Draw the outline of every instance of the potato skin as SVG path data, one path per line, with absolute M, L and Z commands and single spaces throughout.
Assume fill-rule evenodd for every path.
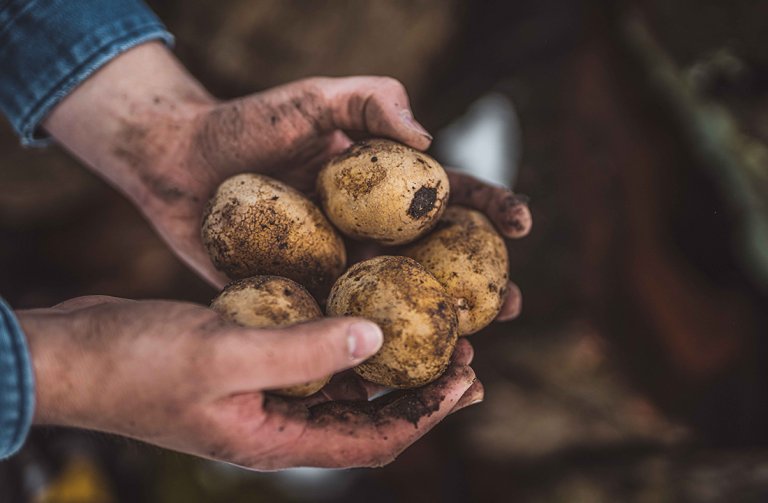
M 449 197 L 449 181 L 443 168 L 428 155 L 406 146 L 389 140 L 374 139 L 357 142 L 342 154 L 331 160 L 318 175 L 317 186 L 324 210 L 329 219 L 346 235 L 356 239 L 376 241 L 381 244 L 394 245 L 411 242 L 431 229 L 443 213 Z
M 426 384 L 438 378 L 448 366 L 457 338 L 458 323 L 453 301 L 434 277 L 415 261 L 406 257 L 394 256 L 381 256 L 353 265 L 334 285 L 328 300 L 327 313 L 333 316 L 361 316 L 376 322 L 382 329 L 385 338 L 382 348 L 372 357 L 354 369 L 360 376 L 374 383 L 397 388 L 412 388 Z
M 449 295 L 456 299 L 460 335 L 473 334 L 491 323 L 501 309 L 507 290 L 509 265 L 507 251 L 503 238 L 496 232 L 492 225 L 482 213 L 464 207 L 451 205 L 442 219 L 431 233 L 405 249 L 403 254 L 414 259 L 427 269 L 445 288 Z
M 239 279 L 256 275 L 276 275 L 290 278 L 305 286 L 317 299 L 324 299 L 336 278 L 343 272 L 346 261 L 346 252 L 342 240 L 317 207 L 299 192 L 283 183 L 262 175 L 248 173 L 234 176 L 224 181 L 219 187 L 207 206 L 202 225 L 202 238 L 214 265 L 232 279 Z
M 211 303 L 211 308 L 224 318 L 237 324 L 253 328 L 265 328 L 284 327 L 293 324 L 321 318 L 322 312 L 317 303 L 302 286 L 287 278 L 266 275 L 247 278 L 230 283 Z M 294 397 L 306 397 L 318 391 L 329 381 L 331 376 L 323 379 L 272 391 L 277 394 Z

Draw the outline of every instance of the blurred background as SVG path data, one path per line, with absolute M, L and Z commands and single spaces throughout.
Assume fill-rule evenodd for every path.
M 224 0 L 191 2 L 149 1 L 177 38 L 177 54 L 218 97 L 233 97 L 310 75 L 383 74 L 401 79 L 409 90 L 416 116 L 437 138 L 432 152 L 439 160 L 513 186 L 530 197 L 535 226 L 529 238 L 508 243 L 513 277 L 524 293 L 524 313 L 518 321 L 494 325 L 471 338 L 476 350 L 474 368 L 487 389 L 484 403 L 450 417 L 383 470 L 297 470 L 273 474 L 250 473 L 106 435 L 55 429 L 36 429 L 22 453 L 0 466 L 1 502 L 307 502 L 311 501 L 768 502 L 768 6 L 768 1 L 639 0 L 618 2 L 595 0 L 381 0 Z M 135 298 L 172 298 L 207 303 L 215 293 L 176 260 L 127 201 L 56 148 L 25 151 L 3 121 L 0 132 L 0 292 L 16 308 L 48 306 L 81 294 L 104 294 Z

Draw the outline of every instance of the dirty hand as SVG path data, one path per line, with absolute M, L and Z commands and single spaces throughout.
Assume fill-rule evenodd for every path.
M 450 413 L 482 399 L 482 388 L 469 365 L 473 353 L 466 340 L 459 345 L 452 364 L 440 379 L 420 389 L 388 395 L 375 401 L 325 402 L 317 397 L 304 400 L 278 398 L 262 391 L 312 380 L 354 366 L 379 349 L 382 333 L 373 323 L 353 318 L 327 319 L 283 329 L 258 330 L 239 327 L 223 321 L 212 311 L 199 305 L 165 301 L 133 301 L 108 297 L 80 297 L 51 308 L 16 312 L 29 342 L 36 380 L 36 423 L 77 427 L 114 433 L 180 451 L 260 470 L 299 466 L 342 467 L 384 465 Z
M 43 126 L 62 144 L 127 195 L 137 204 L 172 249 L 190 266 L 211 283 L 221 288 L 227 279 L 213 267 L 202 244 L 199 229 L 204 206 L 220 182 L 238 172 L 253 171 L 278 178 L 307 193 L 311 193 L 317 171 L 329 157 L 344 150 L 351 142 L 348 133 L 389 137 L 422 150 L 429 146 L 432 138 L 413 118 L 405 89 L 397 80 L 381 77 L 322 78 L 307 79 L 235 100 L 221 102 L 214 99 L 188 74 L 168 50 L 159 43 L 147 43 L 120 55 L 90 78 L 56 107 Z M 490 186 L 468 176 L 450 172 L 451 202 L 470 206 L 485 212 L 505 236 L 514 238 L 528 234 L 532 220 L 525 201 L 503 187 Z M 509 319 L 518 313 L 521 299 L 517 287 L 510 285 L 510 294 L 499 318 Z

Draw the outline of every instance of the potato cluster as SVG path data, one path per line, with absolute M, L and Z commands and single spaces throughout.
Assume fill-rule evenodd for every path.
M 325 305 L 328 316 L 360 316 L 378 323 L 385 337 L 380 351 L 354 369 L 364 379 L 388 387 L 412 389 L 437 379 L 446 370 L 458 336 L 475 333 L 493 320 L 501 308 L 507 288 L 508 259 L 505 243 L 482 213 L 458 206 L 447 206 L 450 189 L 446 173 L 435 160 L 420 152 L 390 140 L 376 139 L 358 142 L 328 163 L 318 174 L 317 189 L 323 211 L 297 191 L 279 181 L 257 174 L 240 174 L 223 182 L 209 204 L 202 223 L 202 238 L 214 265 L 234 280 L 212 303 L 212 308 L 231 321 L 255 328 L 281 327 L 323 316 L 317 301 Z M 352 265 L 346 272 L 346 250 L 338 231 L 348 238 L 404 247 L 387 249 L 389 253 Z M 275 391 L 290 396 L 307 396 L 318 391 L 328 379 Z

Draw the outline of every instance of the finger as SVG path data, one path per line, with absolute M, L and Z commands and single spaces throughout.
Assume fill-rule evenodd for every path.
M 364 131 L 372 135 L 385 136 L 399 141 L 421 150 L 428 148 L 433 137 L 414 119 L 406 89 L 399 81 L 388 77 L 363 76 L 334 79 L 326 79 L 322 82 L 333 127 L 340 129 Z
M 476 380 L 465 392 L 453 408 L 451 409 L 450 414 L 457 412 L 462 409 L 478 403 L 482 402 L 484 398 L 484 387 L 480 381 Z
M 181 259 L 190 267 L 195 271 L 208 283 L 215 288 L 220 290 L 231 280 L 223 273 L 215 268 L 211 259 L 200 239 L 199 232 L 194 238 L 195 242 L 195 246 L 191 247 L 189 251 L 177 251 Z
M 282 445 L 274 454 L 272 462 L 275 468 L 283 466 L 347 467 L 364 466 L 381 466 L 390 462 L 399 454 L 443 419 L 453 409 L 465 392 L 475 381 L 475 375 L 470 367 L 452 365 L 440 379 L 419 389 L 395 392 L 371 402 L 329 402 L 310 408 L 303 434 L 292 442 Z
M 530 232 L 532 224 L 532 217 L 527 204 L 529 200 L 526 196 L 515 194 L 509 189 L 501 186 L 488 184 L 469 175 L 455 171 L 447 170 L 451 189 L 451 203 L 466 206 L 480 211 L 486 214 L 504 236 L 511 238 L 521 238 Z
M 457 341 L 452 358 L 452 363 L 458 365 L 470 365 L 474 356 L 474 351 L 472 346 L 466 338 L 461 338 Z
M 132 300 L 109 296 L 101 295 L 92 295 L 73 298 L 55 305 L 53 308 L 62 311 L 73 311 L 87 308 L 99 305 L 108 304 L 114 304 L 132 302 Z
M 343 152 L 352 145 L 353 141 L 347 134 L 340 130 L 335 130 L 328 136 L 326 148 L 321 157 L 320 161 L 326 161 L 330 158 Z
M 511 320 L 518 317 L 522 309 L 522 294 L 516 284 L 509 282 L 507 287 L 504 301 L 498 315 L 497 314 L 496 321 L 502 322 Z
M 216 349 L 219 355 L 216 362 L 231 393 L 252 389 L 278 389 L 320 379 L 357 365 L 378 351 L 383 341 L 382 331 L 375 323 L 359 318 L 329 318 L 324 320 L 296 325 L 282 329 L 262 330 L 239 328 L 230 335 L 217 341 Z

